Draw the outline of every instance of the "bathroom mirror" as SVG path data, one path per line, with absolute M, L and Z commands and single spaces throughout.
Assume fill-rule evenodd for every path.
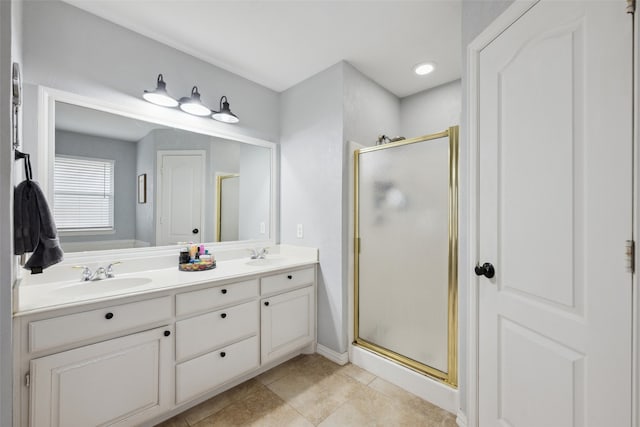
M 273 237 L 273 196 L 274 144 L 257 140 L 246 142 L 190 130 L 73 103 L 58 97 L 49 103 L 50 128 L 47 137 L 49 180 L 47 188 L 63 248 L 67 253 L 114 249 L 126 249 L 172 245 L 188 242 L 266 241 Z M 232 185 L 220 186 L 217 179 L 222 176 L 234 176 Z M 224 198 L 218 195 L 224 187 Z

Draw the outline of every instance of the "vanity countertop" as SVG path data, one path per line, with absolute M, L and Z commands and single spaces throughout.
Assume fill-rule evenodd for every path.
M 62 308 L 122 298 L 165 290 L 189 287 L 195 285 L 256 276 L 317 263 L 317 254 L 299 253 L 294 255 L 288 254 L 267 255 L 265 260 L 252 260 L 245 258 L 217 261 L 217 267 L 211 270 L 194 272 L 180 271 L 176 264 L 173 267 L 119 274 L 114 278 L 95 281 L 82 282 L 78 279 L 26 285 L 18 287 L 14 316 L 20 316 Z

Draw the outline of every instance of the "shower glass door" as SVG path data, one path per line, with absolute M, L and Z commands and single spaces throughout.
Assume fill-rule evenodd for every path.
M 355 343 L 413 369 L 453 386 L 457 385 L 457 181 L 458 126 L 437 134 L 356 150 L 355 158 Z

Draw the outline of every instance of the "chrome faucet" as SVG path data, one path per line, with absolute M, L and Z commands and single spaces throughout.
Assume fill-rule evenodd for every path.
M 251 254 L 250 258 L 253 259 L 264 259 L 266 255 L 268 252 L 267 248 L 254 248 L 256 249 L 251 249 Z
M 113 266 L 121 263 L 120 261 L 111 263 L 106 267 L 98 267 L 95 272 L 92 272 L 90 268 L 86 266 L 74 266 L 74 268 L 82 269 L 81 277 L 81 281 L 96 281 L 115 277 L 115 274 L 113 270 Z

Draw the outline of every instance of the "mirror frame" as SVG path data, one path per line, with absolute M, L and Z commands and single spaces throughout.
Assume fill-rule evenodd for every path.
M 272 246 L 278 243 L 278 220 L 279 183 L 278 144 L 268 141 L 235 133 L 227 133 L 215 128 L 217 124 L 213 121 L 208 127 L 205 118 L 202 126 L 183 123 L 177 120 L 155 117 L 152 111 L 165 108 L 149 104 L 140 99 L 139 109 L 129 105 L 119 105 L 109 102 L 43 86 L 37 86 L 38 95 L 37 122 L 37 172 L 38 180 L 48 199 L 53 201 L 53 167 L 55 155 L 55 118 L 56 102 L 61 102 L 125 117 L 170 127 L 177 129 L 267 148 L 271 150 L 269 239 L 261 240 L 243 240 L 228 242 L 203 242 L 207 247 L 220 248 Z M 64 258 L 85 258 L 89 256 L 97 256 L 116 255 L 120 257 L 127 254 L 140 256 L 145 253 L 174 252 L 180 245 L 88 251 L 66 253 Z M 214 211 L 217 215 L 217 200 Z M 148 107 L 149 112 L 143 111 Z

